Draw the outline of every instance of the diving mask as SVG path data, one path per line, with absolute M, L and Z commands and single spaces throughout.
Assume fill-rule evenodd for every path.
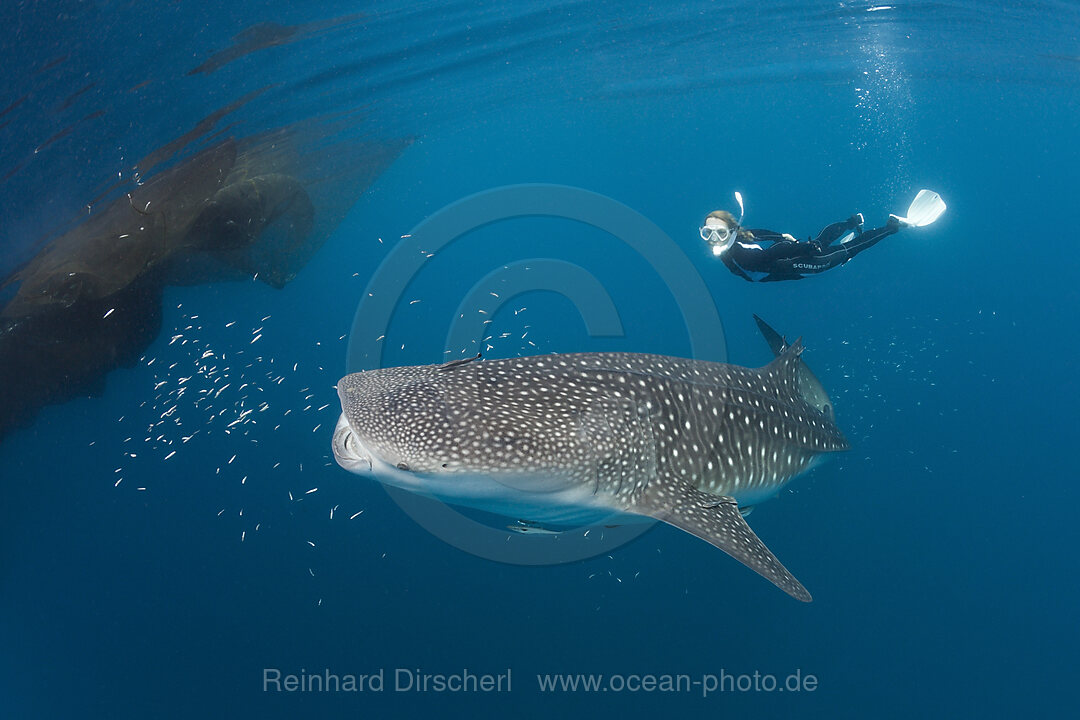
M 730 227 L 722 220 L 718 218 L 707 218 L 704 226 L 700 228 L 700 237 L 711 246 L 714 255 L 720 255 L 730 247 L 737 233 L 735 229 Z

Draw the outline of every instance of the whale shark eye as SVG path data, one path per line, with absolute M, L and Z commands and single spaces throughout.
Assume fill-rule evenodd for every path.
M 404 462 L 400 462 L 397 464 L 397 468 L 401 470 L 407 471 L 409 470 L 409 466 Z

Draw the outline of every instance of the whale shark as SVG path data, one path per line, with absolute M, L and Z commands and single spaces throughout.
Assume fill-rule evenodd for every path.
M 332 440 L 334 456 L 343 469 L 452 504 L 486 510 L 529 523 L 594 523 L 613 516 L 660 520 L 707 541 L 804 603 L 812 596 L 753 532 L 744 517 L 755 505 L 776 495 L 790 479 L 810 469 L 823 455 L 849 449 L 823 386 L 802 360 L 802 338 L 791 343 L 755 316 L 776 358 L 760 368 L 658 355 L 617 352 L 553 354 L 486 361 L 479 356 L 436 365 L 376 369 L 346 375 L 336 386 L 343 409 Z

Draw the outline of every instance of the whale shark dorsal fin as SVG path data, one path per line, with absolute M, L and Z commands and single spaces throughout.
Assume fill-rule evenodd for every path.
M 633 504 L 631 511 L 661 520 L 708 542 L 756 572 L 796 599 L 809 603 L 812 598 L 806 589 L 784 566 L 756 535 L 746 522 L 734 498 L 709 494 L 698 490 L 683 481 L 675 479 L 667 480 L 662 479 L 649 487 Z
M 782 396 L 789 400 L 806 399 L 803 393 L 803 378 L 805 366 L 800 357 L 804 349 L 800 338 L 793 343 L 785 346 L 784 350 L 760 371 L 767 375 L 773 376 Z
M 758 316 L 755 313 L 753 316 L 759 329 L 775 356 L 779 357 L 787 347 L 787 343 L 785 338 Z
M 823 384 L 799 356 L 796 362 L 797 367 L 796 372 L 799 394 L 803 400 L 825 415 L 831 422 L 836 419 L 831 401 Z M 789 346 L 785 338 L 755 314 L 754 318 L 761 332 L 777 359 L 773 363 L 782 363 L 782 359 L 789 351 L 797 346 L 799 350 L 794 354 L 801 356 L 803 349 L 801 342 L 801 338 Z

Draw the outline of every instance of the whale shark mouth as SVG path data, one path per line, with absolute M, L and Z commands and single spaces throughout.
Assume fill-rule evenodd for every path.
M 339 418 L 332 438 L 332 448 L 335 459 L 340 466 L 351 472 L 362 475 L 373 474 L 373 468 L 372 455 L 359 441 L 349 424 L 348 420 L 343 413 Z

